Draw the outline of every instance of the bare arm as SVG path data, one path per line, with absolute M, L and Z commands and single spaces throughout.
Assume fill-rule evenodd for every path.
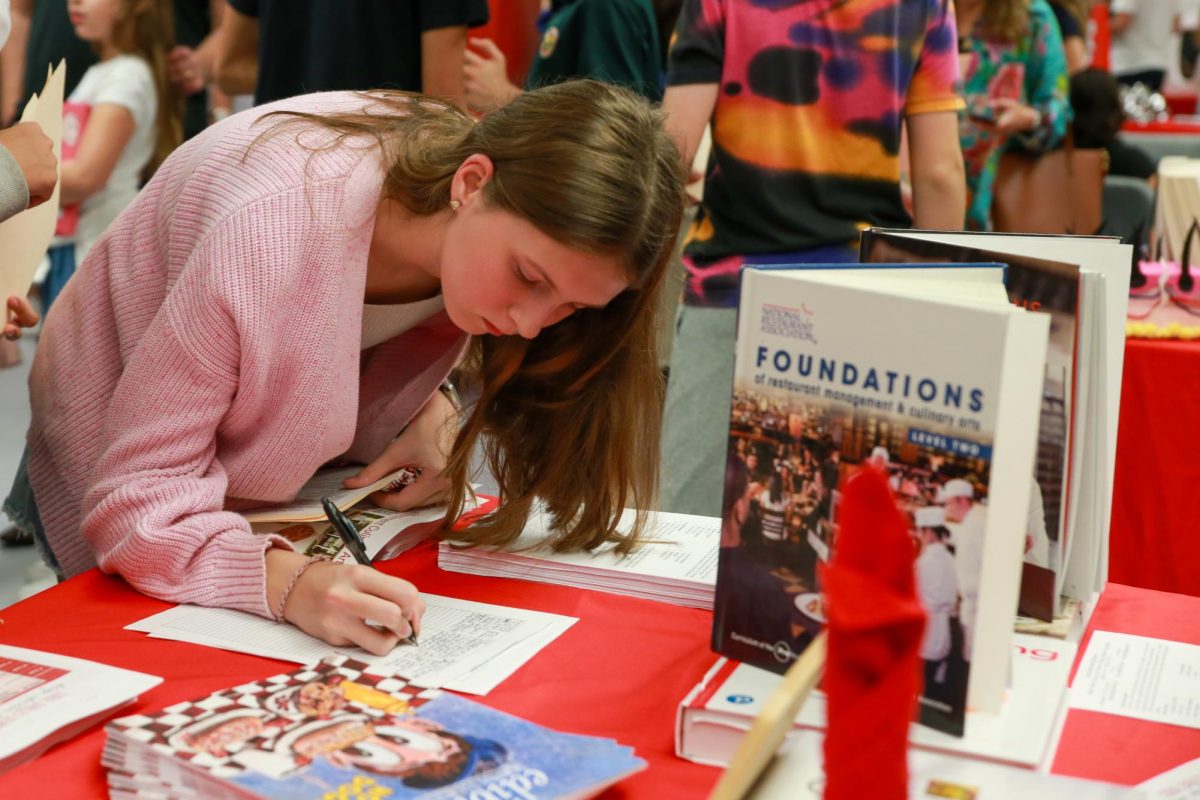
M 461 102 L 464 98 L 464 86 L 463 75 L 467 35 L 465 26 L 454 26 L 426 31 L 421 34 L 422 92 L 426 94 L 455 99 Z
M 1064 53 L 1067 66 L 1068 74 L 1072 75 L 1085 69 L 1090 65 L 1085 43 L 1082 37 L 1072 36 L 1064 40 Z
M 907 118 L 915 227 L 946 230 L 962 230 L 965 221 L 966 205 L 965 173 L 959 139 L 957 114 L 953 111 L 916 114 Z
M 257 53 L 259 31 L 257 19 L 240 13 L 234 7 L 226 7 L 221 15 L 219 25 L 208 38 L 214 40 L 212 47 L 212 80 L 221 91 L 232 95 L 253 93 L 256 87 L 258 70 Z
M 705 128 L 712 116 L 717 100 L 719 87 L 717 83 L 671 86 L 667 87 L 662 106 L 667 118 L 666 125 L 682 155 L 685 164 L 690 167 L 693 161 Z
M 221 22 L 226 9 L 226 0 L 209 0 L 210 9 L 211 29 L 209 34 L 196 46 L 195 53 L 196 59 L 207 81 L 211 81 L 215 71 L 217 43 Z
M 11 29 L 8 41 L 0 51 L 0 124 L 7 125 L 15 121 L 19 113 L 16 105 L 21 101 L 24 90 L 24 76 L 33 0 L 11 0 Z
M 1129 13 L 1119 13 L 1112 16 L 1110 20 L 1110 31 L 1112 35 L 1119 35 L 1124 33 L 1130 26 L 1133 20 L 1133 14 Z
M 74 160 L 63 162 L 61 169 L 61 202 L 65 204 L 82 202 L 105 186 L 120 156 L 135 132 L 135 122 L 132 114 L 126 107 L 111 103 L 102 103 L 92 109 L 86 124 Z

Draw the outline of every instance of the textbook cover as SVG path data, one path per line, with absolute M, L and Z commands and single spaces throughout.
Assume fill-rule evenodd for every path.
M 126 717 L 109 724 L 102 762 L 109 770 L 110 788 L 117 792 L 170 791 L 188 794 L 274 798 L 379 797 L 465 798 L 496 797 L 546 798 L 587 796 L 647 766 L 630 749 L 611 740 L 559 733 L 461 698 L 415 686 L 398 676 L 372 673 L 364 663 L 341 657 L 229 689 L 196 701 L 177 704 L 156 714 Z
M 1020 572 L 1023 524 L 1029 499 L 1041 386 L 1040 364 L 1046 347 L 1048 320 L 1008 304 L 998 264 L 987 274 L 974 269 L 942 282 L 898 264 L 869 270 L 809 265 L 792 269 L 743 269 L 713 631 L 713 649 L 724 656 L 779 673 L 785 672 L 826 622 L 818 570 L 837 547 L 839 482 L 850 471 L 863 468 L 886 470 L 901 509 L 911 521 L 918 588 L 930 619 L 922 649 L 926 688 L 920 703 L 920 722 L 959 736 L 963 731 L 966 706 L 997 713 L 1004 698 Z

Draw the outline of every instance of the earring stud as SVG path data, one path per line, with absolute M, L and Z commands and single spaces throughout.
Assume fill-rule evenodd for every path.
M 452 211 L 457 211 L 461 205 L 461 201 L 457 199 L 452 199 L 449 204 Z

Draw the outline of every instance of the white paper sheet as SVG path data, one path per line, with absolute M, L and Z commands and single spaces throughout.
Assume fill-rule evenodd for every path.
M 1076 675 L 1070 694 L 1070 707 L 1200 729 L 1200 646 L 1140 636 L 1098 630 L 1093 635 Z
M 1147 800 L 1200 800 L 1200 757 L 1159 775 L 1138 785 L 1138 789 L 1142 790 Z
M 421 624 L 420 647 L 402 644 L 385 656 L 375 656 L 357 648 L 336 648 L 295 628 L 239 611 L 183 605 L 125 626 L 155 636 L 300 663 L 312 662 L 336 651 L 395 672 L 429 688 L 444 688 L 485 695 L 575 622 L 577 618 L 424 594 L 427 608 Z
M 1059 799 L 1080 800 L 1143 800 L 1143 794 L 1137 789 L 1052 775 L 975 760 L 911 749 L 908 766 L 909 789 L 907 796 L 912 800 L 934 800 L 938 798 L 973 798 L 977 800 L 1012 800 L 1017 797 L 1032 800 Z M 813 731 L 798 731 L 785 744 L 748 796 L 752 800 L 822 800 L 825 787 L 822 750 L 823 735 Z

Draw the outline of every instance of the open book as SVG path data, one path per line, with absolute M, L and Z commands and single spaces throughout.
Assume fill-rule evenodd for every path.
M 931 621 L 921 652 L 927 670 L 920 721 L 961 736 L 967 706 L 994 713 L 1001 707 L 1007 682 L 1034 455 L 1049 318 L 1009 304 L 1001 264 L 885 265 L 800 265 L 747 266 L 742 273 L 722 529 L 712 644 L 720 654 L 782 674 L 820 631 L 825 620 L 819 570 L 837 548 L 839 483 L 850 471 L 866 468 L 887 470 L 898 504 L 912 522 L 919 595 Z
M 1130 270 L 1130 247 L 1111 237 L 1034 235 L 870 229 L 863 233 L 859 258 L 865 262 L 1005 262 L 1006 286 L 1010 302 L 1051 315 L 1050 343 L 1045 363 L 1033 504 L 1026 530 L 1031 541 L 1043 535 L 1050 547 L 1027 546 L 1021 593 L 1021 613 L 1048 621 L 1059 613 L 1063 596 L 1085 601 L 1103 589 L 1107 576 L 1109 516 L 1124 347 L 1124 326 Z
M 398 469 L 369 485 L 356 489 L 346 489 L 343 485 L 344 480 L 357 474 L 362 469 L 359 465 L 322 470 L 306 483 L 290 503 L 246 511 L 242 514 L 250 523 L 271 522 L 309 522 L 326 520 L 326 516 L 321 504 L 322 497 L 329 497 L 341 510 L 345 511 L 375 492 L 387 489 L 394 484 L 397 488 L 412 483 L 419 475 L 419 471 L 406 467 Z

